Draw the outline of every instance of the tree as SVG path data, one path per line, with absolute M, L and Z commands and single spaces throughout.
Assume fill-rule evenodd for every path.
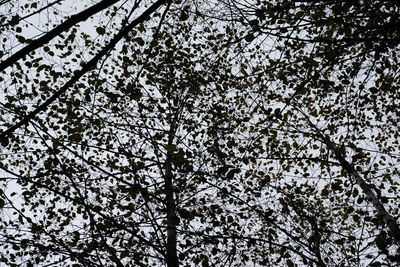
M 285 131 L 282 135 L 282 146 L 276 157 L 282 159 L 292 159 L 291 155 L 304 155 L 295 159 L 321 160 L 322 154 L 324 159 L 321 172 L 327 167 L 330 177 L 337 177 L 331 185 L 326 185 L 321 193 L 328 194 L 327 190 L 330 186 L 338 197 L 343 190 L 342 185 L 351 186 L 347 194 L 352 195 L 353 186 L 357 185 L 373 205 L 378 217 L 375 222 L 379 225 L 385 223 L 389 234 L 384 231 L 376 235 L 375 244 L 388 255 L 387 247 L 393 242 L 398 244 L 400 236 L 399 226 L 392 214 L 398 214 L 397 204 L 389 205 L 391 211 L 386 210 L 388 199 L 395 199 L 398 183 L 396 176 L 398 169 L 388 162 L 397 160 L 397 156 L 392 154 L 393 144 L 398 144 L 397 137 L 398 114 L 393 107 L 398 101 L 398 91 L 394 85 L 399 78 L 396 68 L 399 41 L 398 34 L 399 17 L 398 15 L 399 5 L 390 1 L 369 1 L 365 2 L 351 1 L 258 1 L 259 5 L 248 5 L 238 1 L 227 1 L 227 5 L 234 9 L 230 17 L 247 28 L 237 38 L 243 38 L 259 46 L 260 42 L 270 45 L 265 39 L 275 36 L 282 52 L 264 69 L 273 69 L 277 66 L 284 66 L 266 78 L 264 83 L 274 87 L 273 91 L 260 106 L 263 111 L 279 122 L 275 128 Z M 265 108 L 264 103 L 279 103 L 281 109 L 271 115 L 272 108 Z M 286 169 L 296 169 L 304 164 L 291 163 Z M 341 168 L 331 172 L 332 166 L 328 163 L 338 164 Z M 351 213 L 358 214 L 352 210 L 363 200 L 359 200 L 357 204 L 351 206 Z M 393 249 L 390 257 L 395 257 L 399 252 Z M 381 236 L 391 235 L 393 241 L 387 240 Z M 351 183 L 342 178 L 346 172 Z M 307 173 L 308 165 L 302 171 Z M 347 201 L 339 206 L 349 205 Z M 310 141 L 311 146 L 303 144 Z M 315 157 L 319 149 L 321 154 Z M 358 196 L 358 190 L 352 196 Z M 253 72 L 254 77 L 259 73 Z
M 88 71 L 90 65 L 86 64 L 81 72 L 82 80 L 78 82 L 74 73 L 75 84 L 61 87 L 66 94 L 57 93 L 57 103 L 53 103 L 53 95 L 42 106 L 52 106 L 48 113 L 43 115 L 34 110 L 21 125 L 29 121 L 22 136 L 15 135 L 8 145 L 10 152 L 25 150 L 21 166 L 11 157 L 3 161 L 2 169 L 18 178 L 23 205 L 21 209 L 9 200 L 6 206 L 14 210 L 15 215 L 4 221 L 4 261 L 8 264 L 20 264 L 21 260 L 31 264 L 70 264 L 77 263 L 85 265 L 146 265 L 165 260 L 169 266 L 177 266 L 177 230 L 180 237 L 181 261 L 202 262 L 212 262 L 205 253 L 195 254 L 188 252 L 201 246 L 209 247 L 203 237 L 194 235 L 197 231 L 202 234 L 216 230 L 203 229 L 210 219 L 206 218 L 199 222 L 191 222 L 199 216 L 196 212 L 197 200 L 204 200 L 209 194 L 213 172 L 204 171 L 216 164 L 206 156 L 216 152 L 221 157 L 222 152 L 214 149 L 216 129 L 209 129 L 214 116 L 209 110 L 214 109 L 219 117 L 223 107 L 213 102 L 227 94 L 226 90 L 216 90 L 223 84 L 229 81 L 224 58 L 215 56 L 213 52 L 223 40 L 206 39 L 215 32 L 188 35 L 193 31 L 197 31 L 193 25 L 186 23 L 185 15 L 179 11 L 180 22 L 175 22 L 165 13 L 156 14 L 171 30 L 163 30 L 167 26 L 155 25 L 151 22 L 124 36 L 125 42 L 104 61 L 100 68 Z M 217 206 L 205 202 L 203 215 L 209 213 L 218 220 Z M 42 93 L 25 92 L 25 98 L 41 97 L 53 86 L 47 85 Z M 103 50 L 93 58 L 99 59 L 107 51 Z M 178 229 L 179 220 L 185 220 L 186 224 Z M 19 125 L 10 127 L 8 133 L 18 129 Z M 217 164 L 229 164 L 220 158 Z M 234 124 L 221 121 L 220 126 Z M 44 69 L 53 75 L 53 69 Z M 145 38 L 146 34 L 152 34 L 152 38 Z M 181 36 L 182 40 L 176 40 L 175 36 Z M 183 238 L 194 234 L 192 239 Z M 197 116 L 208 116 L 201 120 Z
M 167 265 L 240 266 L 244 264 L 340 266 L 395 264 L 399 262 L 398 215 L 398 149 L 398 114 L 394 108 L 399 100 L 396 87 L 399 77 L 395 67 L 398 54 L 398 3 L 371 1 L 370 5 L 353 1 L 294 1 L 247 1 L 104 1 L 88 6 L 69 19 L 59 15 L 70 11 L 64 1 L 30 3 L 15 9 L 19 1 L 3 1 L 0 5 L 11 17 L 2 17 L 1 35 L 14 37 L 26 47 L 13 54 L 10 44 L 4 43 L 7 59 L 2 59 L 4 97 L 1 112 L 3 154 L 0 166 L 4 173 L 1 205 L 4 211 L 1 229 L 2 261 L 9 265 L 87 265 L 92 266 Z M 52 11 L 58 26 L 33 41 L 25 28 L 36 16 Z M 91 31 L 79 26 L 81 20 L 92 27 Z

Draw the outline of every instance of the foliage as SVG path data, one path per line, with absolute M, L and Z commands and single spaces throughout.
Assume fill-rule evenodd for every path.
M 90 0 L 73 7 L 64 1 L 15 1 L 1 1 L 0 32 L 2 39 L 2 99 L 0 103 L 2 189 L 0 199 L 3 211 L 0 227 L 1 261 L 10 266 L 80 265 L 89 266 L 193 266 L 263 265 L 270 266 L 391 266 L 400 263 L 398 215 L 399 211 L 399 89 L 399 4 L 392 1 L 187 1 L 100 1 L 95 6 Z M 32 25 L 45 31 L 41 37 L 36 37 Z M 76 9 L 91 17 L 69 16 Z M 6 59 L 19 53 L 23 56 L 8 64 Z M 54 37 L 49 29 L 65 24 Z M 47 41 L 38 46 L 32 45 L 40 38 Z M 32 47 L 25 56 L 20 47 Z

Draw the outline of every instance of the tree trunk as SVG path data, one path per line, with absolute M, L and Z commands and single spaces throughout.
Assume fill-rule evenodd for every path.
M 164 165 L 164 170 L 165 192 L 166 210 L 167 214 L 166 218 L 167 222 L 167 230 L 166 257 L 167 267 L 175 267 L 179 266 L 179 263 L 177 255 L 177 241 L 176 224 L 177 226 L 176 206 L 174 194 L 173 176 L 172 169 L 172 152 L 168 151 Z M 168 144 L 172 146 L 172 138 L 168 138 L 170 139 Z
M 360 187 L 366 196 L 370 199 L 378 214 L 382 217 L 384 222 L 387 226 L 392 236 L 396 242 L 400 244 L 400 229 L 394 217 L 387 211 L 382 203 L 375 193 L 367 183 L 350 163 L 344 158 L 340 152 L 328 138 L 323 135 L 319 131 L 318 134 L 328 148 L 330 150 L 334 153 L 335 157 L 339 162 L 342 168 L 347 172 L 349 176 L 355 180 L 355 181 Z

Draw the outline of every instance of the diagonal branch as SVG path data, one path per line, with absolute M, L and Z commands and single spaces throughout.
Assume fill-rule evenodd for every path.
M 349 176 L 355 180 L 357 184 L 361 187 L 362 191 L 369 197 L 373 205 L 380 216 L 382 216 L 383 220 L 389 229 L 393 238 L 400 244 L 400 229 L 394 217 L 387 211 L 382 203 L 376 194 L 367 183 L 350 163 L 345 159 L 341 153 L 328 138 L 319 133 L 319 135 L 322 140 L 328 148 L 328 149 L 332 151 L 344 170 L 348 173 Z
M 400 243 L 400 229 L 397 223 L 395 218 L 386 210 L 383 204 L 376 194 L 371 188 L 361 175 L 357 171 L 352 164 L 348 162 L 337 147 L 330 141 L 329 137 L 323 134 L 317 126 L 313 124 L 305 114 L 299 109 L 300 112 L 305 116 L 307 120 L 309 125 L 315 130 L 317 136 L 327 147 L 331 151 L 332 151 L 335 157 L 339 162 L 342 168 L 346 171 L 350 178 L 353 178 L 355 182 L 359 185 L 365 195 L 369 198 L 378 214 L 382 217 L 384 222 L 387 226 L 392 236 L 397 243 Z
M 24 20 L 28 18 L 37 14 L 38 14 L 44 10 L 45 10 L 56 4 L 60 3 L 63 0 L 57 0 L 53 2 L 52 2 L 41 8 L 23 17 L 18 20 L 21 20 L 19 21 Z M 9 26 L 10 25 L 9 21 L 8 23 L 2 24 L 0 26 L 1 27 Z
M 125 27 L 117 34 L 113 38 L 108 45 L 107 45 L 95 56 L 91 60 L 84 64 L 81 69 L 75 72 L 73 77 L 68 81 L 57 91 L 49 98 L 26 116 L 21 120 L 0 134 L 0 143 L 7 144 L 7 137 L 11 134 L 17 129 L 25 125 L 39 113 L 43 111 L 63 94 L 71 87 L 86 73 L 90 70 L 95 67 L 99 60 L 111 50 L 115 47 L 115 45 L 135 27 L 139 24 L 142 23 L 154 12 L 162 5 L 167 1 L 165 0 L 158 0 L 140 15 L 140 16 Z
M 47 33 L 43 36 L 33 41 L 28 45 L 23 48 L 2 62 L 0 62 L 0 72 L 4 70 L 14 64 L 19 60 L 30 53 L 39 48 L 53 39 L 63 32 L 67 30 L 78 23 L 87 19 L 91 16 L 107 8 L 111 5 L 119 1 L 120 0 L 104 0 L 100 2 L 79 13 L 72 16 L 68 19 Z

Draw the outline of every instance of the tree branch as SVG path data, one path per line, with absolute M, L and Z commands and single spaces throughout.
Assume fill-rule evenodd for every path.
M 111 5 L 119 1 L 120 0 L 104 0 L 79 13 L 72 16 L 64 22 L 59 25 L 47 33 L 43 36 L 35 40 L 17 52 L 7 59 L 0 63 L 0 72 L 4 70 L 8 67 L 14 64 L 19 60 L 33 51 L 39 48 L 50 41 L 56 37 L 61 33 L 67 30 L 78 23 L 85 20 L 91 16 L 107 8 Z
M 43 103 L 39 105 L 36 109 L 31 112 L 21 120 L 0 134 L 0 143 L 7 144 L 7 137 L 11 134 L 17 129 L 24 125 L 28 124 L 30 120 L 34 118 L 37 114 L 43 111 L 63 94 L 79 80 L 83 75 L 96 66 L 97 62 L 112 49 L 113 49 L 118 42 L 136 26 L 144 21 L 163 4 L 164 4 L 166 0 L 158 0 L 151 6 L 145 11 L 140 16 L 125 27 L 111 40 L 109 44 L 104 47 L 101 51 L 88 62 L 84 64 L 80 70 L 76 71 L 73 77 L 68 81 L 57 91 L 49 98 Z
M 335 157 L 339 162 L 341 166 L 348 174 L 352 178 L 353 178 L 360 187 L 364 193 L 371 201 L 376 210 L 380 216 L 382 216 L 383 220 L 389 229 L 393 238 L 395 239 L 397 243 L 400 243 L 400 229 L 394 217 L 387 211 L 382 203 L 376 194 L 367 183 L 356 170 L 353 165 L 346 160 L 342 154 L 330 140 L 327 136 L 326 136 L 307 118 L 309 124 L 316 132 L 316 134 L 327 147 L 331 151 L 333 152 Z M 305 114 L 299 110 L 304 116 Z

